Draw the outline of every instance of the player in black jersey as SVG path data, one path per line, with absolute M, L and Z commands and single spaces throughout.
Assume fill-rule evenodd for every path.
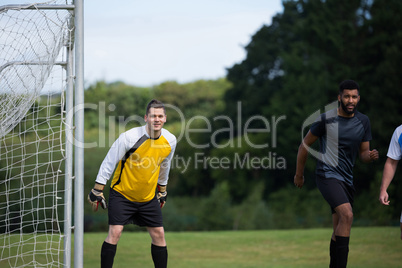
M 297 159 L 296 173 L 294 177 L 294 183 L 298 188 L 302 188 L 304 181 L 304 169 L 308 154 L 308 150 L 315 141 L 319 140 L 320 146 L 320 155 L 317 159 L 316 174 L 316 180 L 317 186 L 324 198 L 329 204 L 332 210 L 333 230 L 330 246 L 330 268 L 335 267 L 346 267 L 349 248 L 349 240 L 351 228 L 353 220 L 353 199 L 355 190 L 353 184 L 353 168 L 358 155 L 362 161 L 368 163 L 378 159 L 379 155 L 377 150 L 370 150 L 371 130 L 369 118 L 365 115 L 357 111 L 356 108 L 360 100 L 359 86 L 354 80 L 345 80 L 340 84 L 338 97 L 339 107 L 322 114 L 312 125 L 309 131 L 304 138 L 298 150 Z

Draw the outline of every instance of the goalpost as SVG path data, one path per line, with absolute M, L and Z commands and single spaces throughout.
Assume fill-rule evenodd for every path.
M 83 109 L 78 107 L 83 106 L 83 0 L 49 0 L 45 2 L 13 1 L 0 0 L 0 267 L 71 267 L 72 230 L 74 230 L 74 267 L 83 267 L 83 204 L 84 200 L 83 185 Z M 72 214 L 74 206 L 74 226 L 72 226 Z M 72 202 L 72 193 L 74 187 L 74 202 Z

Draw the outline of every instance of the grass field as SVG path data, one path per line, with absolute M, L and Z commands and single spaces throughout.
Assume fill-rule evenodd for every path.
M 328 253 L 331 229 L 305 229 L 302 230 L 235 231 L 207 232 L 166 232 L 169 258 L 168 266 L 172 268 L 222 268 L 226 267 L 237 268 L 272 267 L 279 268 L 312 267 L 328 267 L 329 260 Z M 398 227 L 379 227 L 372 228 L 352 227 L 348 268 L 391 268 L 402 267 L 402 242 L 400 238 L 400 232 Z M 150 251 L 150 239 L 147 232 L 124 232 L 118 246 L 114 267 L 118 268 L 133 267 L 144 268 L 153 267 Z M 84 267 L 99 267 L 100 248 L 107 233 L 86 233 L 84 239 Z

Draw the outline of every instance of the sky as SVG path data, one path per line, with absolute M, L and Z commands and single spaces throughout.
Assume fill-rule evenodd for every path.
M 148 87 L 168 81 L 176 81 L 180 83 L 187 83 L 202 79 L 214 79 L 225 77 L 229 68 L 245 59 L 246 55 L 244 47 L 250 42 L 252 36 L 264 25 L 270 25 L 272 16 L 283 11 L 281 0 L 206 0 L 200 1 L 186 0 L 121 0 L 113 2 L 109 0 L 85 0 L 84 5 L 84 58 L 85 84 L 91 84 L 102 79 L 107 82 L 122 81 L 131 85 Z

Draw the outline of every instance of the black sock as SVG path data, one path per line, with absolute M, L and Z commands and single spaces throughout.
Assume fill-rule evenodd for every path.
M 152 258 L 154 263 L 154 267 L 157 268 L 165 268 L 167 267 L 168 255 L 167 248 L 166 246 L 162 247 L 151 244 L 151 250 Z
M 117 245 L 113 245 L 108 243 L 105 241 L 104 242 L 101 249 L 101 268 L 112 268 L 113 266 L 114 258 L 116 253 Z
M 347 264 L 348 255 L 349 249 L 349 237 L 336 236 L 336 258 L 337 266 L 335 267 L 342 268 L 346 268 Z
M 336 268 L 336 241 L 335 241 L 331 239 L 330 246 L 330 263 L 329 268 Z

